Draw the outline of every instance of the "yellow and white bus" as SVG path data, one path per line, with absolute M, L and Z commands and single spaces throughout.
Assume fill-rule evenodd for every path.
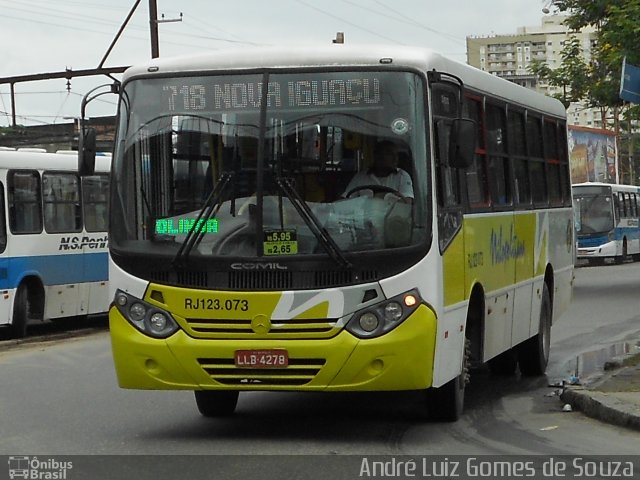
M 548 362 L 551 324 L 564 312 L 571 299 L 574 251 L 571 187 L 567 155 L 565 110 L 559 102 L 424 49 L 334 45 L 323 47 L 226 51 L 198 57 L 156 60 L 126 70 L 119 88 L 120 103 L 112 173 L 109 243 L 111 292 L 110 331 L 119 386 L 134 389 L 193 390 L 199 411 L 205 416 L 229 415 L 235 410 L 240 391 L 370 391 L 415 390 L 424 392 L 424 411 L 432 417 L 455 421 L 461 414 L 470 364 L 488 362 L 494 371 L 542 375 Z M 399 163 L 385 173 L 390 176 L 404 170 L 411 178 L 413 198 L 377 178 L 351 192 L 343 191 L 356 173 L 370 171 L 380 141 L 392 142 Z

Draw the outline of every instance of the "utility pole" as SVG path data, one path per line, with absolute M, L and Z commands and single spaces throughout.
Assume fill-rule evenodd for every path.
M 159 23 L 181 22 L 183 14 L 181 12 L 179 18 L 169 19 L 165 19 L 164 14 L 162 14 L 162 18 L 159 20 L 157 17 L 157 5 L 156 0 L 149 0 L 150 33 L 151 41 L 151 52 L 152 58 L 159 58 L 159 49 L 158 26 Z
M 149 0 L 149 17 L 150 27 L 151 49 L 151 58 L 159 58 L 159 47 L 158 30 L 157 9 L 157 5 L 156 0 Z

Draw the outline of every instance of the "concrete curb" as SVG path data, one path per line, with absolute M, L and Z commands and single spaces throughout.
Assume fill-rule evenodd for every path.
M 629 428 L 640 431 L 640 408 L 636 405 L 624 401 L 623 399 L 617 398 L 615 394 L 587 390 L 580 387 L 568 387 L 561 393 L 560 397 L 563 402 L 571 404 L 573 408 L 581 411 L 587 416 L 601 420 L 605 422 Z

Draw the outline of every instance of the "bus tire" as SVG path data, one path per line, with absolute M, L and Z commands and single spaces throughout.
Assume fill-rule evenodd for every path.
M 544 374 L 549 360 L 550 342 L 550 334 L 552 315 L 552 309 L 549 291 L 546 282 L 543 285 L 538 334 L 524 342 L 518 347 L 518 361 L 521 373 L 525 376 L 538 376 Z
M 27 285 L 23 284 L 18 287 L 14 301 L 14 306 L 13 311 L 12 322 L 10 326 L 10 338 L 24 338 L 27 332 L 27 328 L 29 307 L 29 298 Z
M 239 391 L 194 391 L 198 411 L 205 417 L 221 417 L 228 416 L 234 413 L 237 403 L 239 395 Z
M 464 408 L 464 401 L 465 387 L 469 380 L 470 346 L 470 340 L 465 337 L 465 349 L 464 353 L 461 373 L 455 378 L 438 388 L 430 388 L 427 392 L 427 403 L 428 413 L 431 420 L 439 421 L 452 422 L 457 421 L 462 415 Z
M 615 263 L 617 264 L 621 264 L 627 261 L 628 259 L 628 253 L 627 238 L 623 238 L 622 252 L 620 256 L 615 258 Z

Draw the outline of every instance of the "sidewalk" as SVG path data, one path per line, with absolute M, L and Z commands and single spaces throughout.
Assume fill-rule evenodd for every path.
M 636 352 L 607 363 L 604 372 L 591 382 L 584 385 L 565 385 L 560 397 L 563 402 L 571 405 L 573 409 L 582 411 L 586 415 L 613 424 L 640 430 L 640 352 L 636 346 Z

